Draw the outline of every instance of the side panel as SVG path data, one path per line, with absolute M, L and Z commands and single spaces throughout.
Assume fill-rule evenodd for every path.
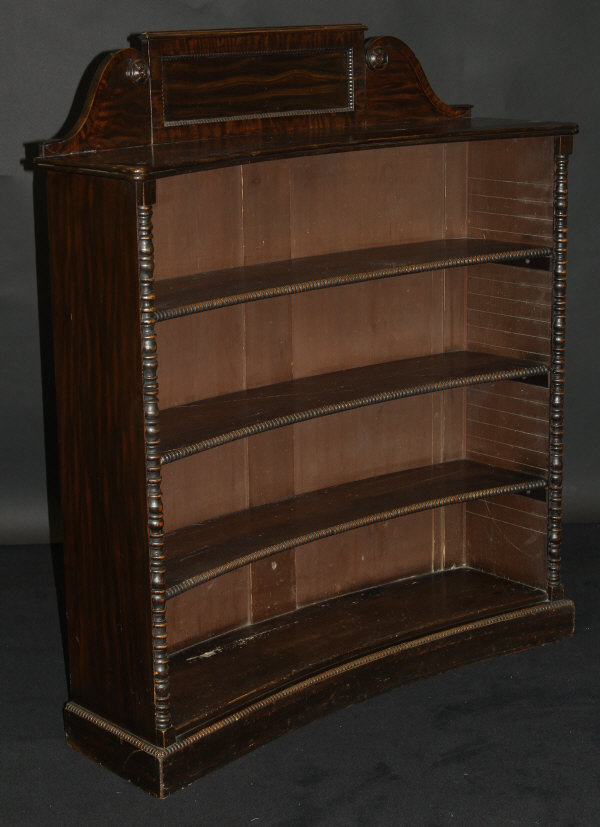
M 48 173 L 47 185 L 59 449 L 60 457 L 71 699 L 144 737 L 154 738 L 154 705 L 148 548 L 148 530 L 143 411 L 135 184 L 87 175 Z

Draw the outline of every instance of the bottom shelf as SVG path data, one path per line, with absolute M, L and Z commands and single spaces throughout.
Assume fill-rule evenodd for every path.
M 170 657 L 172 721 L 178 733 L 182 734 L 233 713 L 271 693 L 358 658 L 404 641 L 412 640 L 474 620 L 540 603 L 547 599 L 545 592 L 469 568 L 456 569 L 405 579 L 324 601 L 272 619 L 224 634 L 181 651 Z
M 174 654 L 170 657 L 171 705 L 175 740 L 166 747 L 151 744 L 71 702 L 65 708 L 66 735 L 71 746 L 162 798 L 205 773 L 286 732 L 325 714 L 393 687 L 469 663 L 547 643 L 573 632 L 574 605 L 568 600 L 548 601 L 546 592 L 466 567 L 408 579 L 336 598 L 212 639 Z

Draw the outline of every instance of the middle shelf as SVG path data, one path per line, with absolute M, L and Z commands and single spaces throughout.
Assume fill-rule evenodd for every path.
M 414 243 L 347 251 L 265 263 L 170 278 L 157 278 L 155 283 L 156 301 L 156 318 L 158 322 L 238 304 L 351 284 L 450 268 L 488 263 L 510 263 L 522 266 L 535 262 L 546 269 L 553 249 L 547 246 L 497 241 L 477 238 L 447 238 Z
M 237 392 L 167 409 L 160 412 L 161 461 L 163 465 L 224 444 L 270 430 L 345 411 L 416 395 L 504 380 L 523 380 L 546 376 L 549 370 L 546 365 L 520 359 L 472 351 L 453 351 L 445 353 L 372 365 L 313 376 Z
M 171 598 L 201 584 L 241 567 L 288 549 L 378 522 L 389 520 L 419 511 L 510 493 L 528 494 L 545 488 L 545 481 L 538 477 L 466 460 L 458 460 L 396 472 L 307 493 L 207 521 L 169 533 L 165 537 L 167 599 Z

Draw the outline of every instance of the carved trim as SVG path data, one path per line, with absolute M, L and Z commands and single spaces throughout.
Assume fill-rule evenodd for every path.
M 384 68 L 389 61 L 389 56 L 387 51 L 381 46 L 370 46 L 365 53 L 365 61 L 368 68 L 374 71 Z
M 138 59 L 131 59 L 128 64 L 126 71 L 126 77 L 135 85 L 147 85 L 150 78 L 150 71 L 146 62 L 140 58 Z
M 150 755 L 161 760 L 182 751 L 218 731 L 250 717 L 254 714 L 281 701 L 299 694 L 312 687 L 341 675 L 382 660 L 400 655 L 404 652 L 434 643 L 477 631 L 484 628 L 529 617 L 572 607 L 572 602 L 568 600 L 559 600 L 552 602 L 546 602 L 522 609 L 462 624 L 462 625 L 393 645 L 326 670 L 297 683 L 289 686 L 237 711 L 185 738 L 164 748 L 160 748 L 137 737 L 73 702 L 68 702 L 65 707 L 66 711 L 81 718 Z
M 162 509 L 157 363 L 157 353 L 155 329 L 154 258 L 152 231 L 152 206 L 143 204 L 138 206 L 138 247 L 141 313 L 143 385 L 143 395 L 145 427 L 146 462 L 151 587 L 155 709 L 156 728 L 160 732 L 166 732 L 170 726 L 170 709 L 167 644 L 165 584 L 164 527 Z
M 317 418 L 359 408 L 419 395 L 468 386 L 507 380 L 528 378 L 547 375 L 549 367 L 540 364 L 479 374 L 467 377 L 461 376 L 433 383 L 411 386 L 358 398 L 339 403 L 327 405 L 267 420 L 164 452 L 160 460 L 162 466 L 222 445 L 234 441 L 268 431 Z
M 553 282 L 550 381 L 549 444 L 548 533 L 548 589 L 552 597 L 562 597 L 563 591 L 560 574 L 561 556 L 562 493 L 564 437 L 564 380 L 565 358 L 567 245 L 568 187 L 568 154 L 556 154 L 555 159 L 554 200 L 554 239 L 555 243 Z
M 410 265 L 399 265 L 374 271 L 345 274 L 329 278 L 317 279 L 296 284 L 288 284 L 209 300 L 156 311 L 156 321 L 160 322 L 201 312 L 244 303 L 338 286 L 430 271 L 487 263 L 508 263 L 523 260 L 529 264 L 529 260 L 552 255 L 552 248 L 545 246 L 510 251 L 451 258 Z
M 409 505 L 369 515 L 359 519 L 342 523 L 285 540 L 241 557 L 187 579 L 166 590 L 166 598 L 170 599 L 195 587 L 232 571 L 289 549 L 366 526 L 423 511 L 511 493 L 529 493 L 534 490 L 546 488 L 545 480 L 540 479 L 492 487 L 450 496 L 427 500 Z

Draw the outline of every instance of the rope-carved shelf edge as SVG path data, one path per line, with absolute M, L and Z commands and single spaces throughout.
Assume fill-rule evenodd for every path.
M 550 257 L 553 251 L 551 247 L 537 246 L 507 251 L 463 256 L 396 266 L 371 271 L 340 274 L 329 277 L 309 280 L 298 283 L 289 283 L 261 289 L 184 304 L 175 307 L 156 310 L 156 321 L 160 322 L 221 308 L 277 297 L 296 294 L 350 284 L 384 279 L 404 275 L 408 275 L 487 263 L 509 263 Z
M 531 366 L 492 371 L 470 376 L 459 376 L 436 382 L 403 387 L 387 392 L 373 394 L 273 418 L 166 451 L 161 456 L 161 465 L 165 465 L 237 440 L 242 439 L 279 428 L 334 414 L 404 398 L 474 385 L 517 379 L 526 379 L 548 375 L 547 365 L 533 365 Z
M 413 504 L 368 515 L 358 519 L 341 523 L 293 537 L 239 557 L 224 564 L 202 572 L 167 589 L 165 593 L 166 599 L 172 598 L 200 585 L 230 572 L 289 549 L 371 525 L 422 511 L 510 494 L 526 494 L 546 487 L 546 482 L 542 479 L 532 479 L 522 482 L 495 486 L 445 497 L 425 500 Z

